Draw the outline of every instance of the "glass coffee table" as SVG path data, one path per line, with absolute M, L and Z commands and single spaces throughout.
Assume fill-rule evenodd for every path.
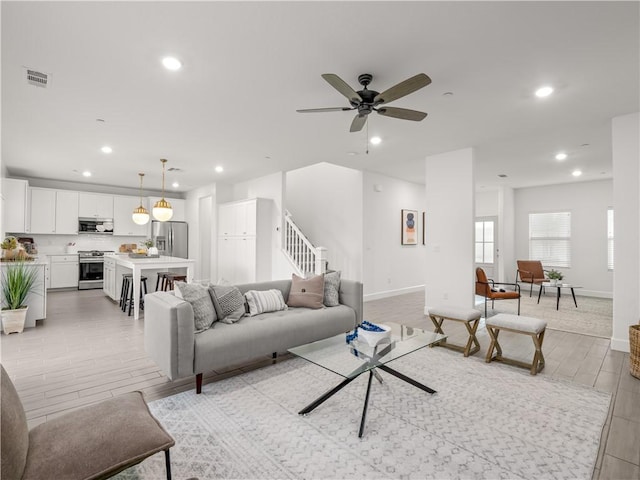
M 575 294 L 574 289 L 577 288 L 582 288 L 582 287 L 571 284 L 564 283 L 560 283 L 552 284 L 549 282 L 543 282 L 539 290 L 538 301 L 538 305 L 540 302 L 541 295 L 543 288 L 556 288 L 557 293 L 556 294 L 556 310 L 560 309 L 559 308 L 559 303 L 561 296 L 561 291 L 563 288 L 570 289 L 573 299 L 574 303 L 577 309 L 577 303 Z
M 346 335 L 342 334 L 322 340 L 289 349 L 291 353 L 343 377 L 343 381 L 302 409 L 298 414 L 303 415 L 308 414 L 362 374 L 369 371 L 369 376 L 359 432 L 359 438 L 363 435 L 372 380 L 374 376 L 381 384 L 383 380 L 378 370 L 388 373 L 414 386 L 431 394 L 436 393 L 434 390 L 411 378 L 389 367 L 388 363 L 425 347 L 434 345 L 448 337 L 440 334 L 389 322 L 383 323 L 391 328 L 391 337 L 384 340 L 376 346 L 371 346 L 359 339 L 347 344 Z

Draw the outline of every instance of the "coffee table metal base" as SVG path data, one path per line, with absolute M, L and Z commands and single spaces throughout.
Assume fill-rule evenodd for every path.
M 369 370 L 369 377 L 358 436 L 361 438 L 363 435 L 372 381 L 374 375 L 381 384 L 383 379 L 375 369 L 380 369 L 428 393 L 432 394 L 436 393 L 436 391 L 409 377 L 385 365 L 380 365 Z M 360 376 L 356 375 L 355 377 L 347 378 L 335 387 L 325 393 L 300 411 L 299 415 L 305 415 L 309 413 L 334 395 L 354 380 Z

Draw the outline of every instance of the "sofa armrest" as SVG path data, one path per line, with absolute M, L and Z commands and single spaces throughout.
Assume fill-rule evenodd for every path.
M 144 296 L 145 307 L 144 322 L 144 345 L 147 353 L 167 376 L 171 380 L 189 376 L 194 374 L 194 353 L 195 337 L 194 316 L 191 304 L 166 292 L 155 292 Z
M 363 285 L 361 282 L 345 279 L 341 279 L 340 285 L 339 298 L 340 303 L 353 308 L 356 313 L 356 325 L 361 325 L 363 318 Z

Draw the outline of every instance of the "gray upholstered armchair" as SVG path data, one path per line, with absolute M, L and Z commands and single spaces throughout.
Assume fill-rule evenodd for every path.
M 14 386 L 4 368 L 0 366 L 1 372 L 1 476 L 7 480 L 82 479 L 105 479 L 142 461 L 153 454 L 164 451 L 165 455 L 167 479 L 171 479 L 169 449 L 176 443 L 151 414 L 140 392 L 132 392 L 68 413 L 28 430 L 24 409 Z

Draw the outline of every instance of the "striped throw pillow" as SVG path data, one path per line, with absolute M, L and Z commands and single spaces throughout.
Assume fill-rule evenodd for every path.
M 284 310 L 288 308 L 283 298 L 281 291 L 277 289 L 270 289 L 272 290 L 262 291 L 251 290 L 245 293 L 245 296 L 249 310 L 248 316 L 254 316 L 263 313 Z

